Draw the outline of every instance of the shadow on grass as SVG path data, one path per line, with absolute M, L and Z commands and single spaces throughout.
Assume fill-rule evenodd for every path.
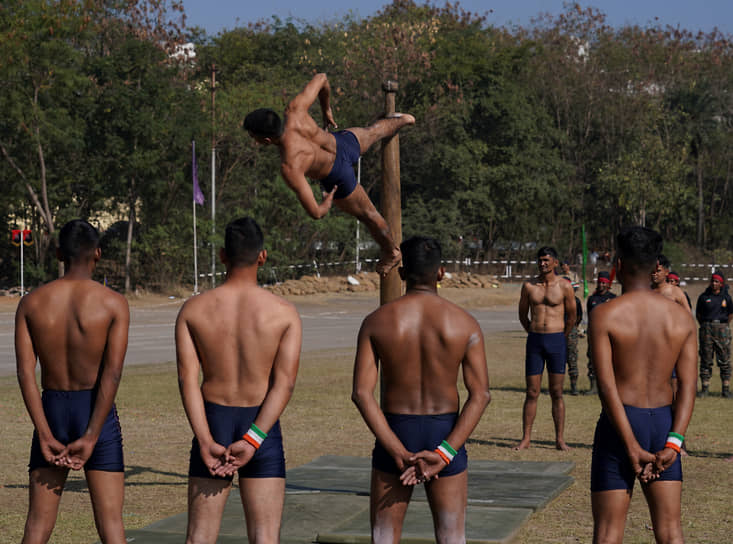
M 519 438 L 510 438 L 496 437 L 489 440 L 483 439 L 469 438 L 466 442 L 466 444 L 472 444 L 484 446 L 491 446 L 512 448 L 518 444 L 520 440 Z M 549 449 L 556 449 L 554 440 L 532 440 L 531 447 L 538 446 Z M 583 443 L 567 442 L 568 446 L 574 449 L 592 449 L 592 445 Z

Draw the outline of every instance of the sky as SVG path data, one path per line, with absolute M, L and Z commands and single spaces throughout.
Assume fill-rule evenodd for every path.
M 187 27 L 198 26 L 204 28 L 208 34 L 214 35 L 225 29 L 230 29 L 276 15 L 282 19 L 288 18 L 303 19 L 311 23 L 326 22 L 339 19 L 350 13 L 362 18 L 369 17 L 386 5 L 391 4 L 390 0 L 183 0 L 187 18 Z M 733 34 L 733 0 L 580 0 L 581 7 L 593 6 L 607 15 L 607 22 L 615 27 L 633 23 L 643 26 L 655 23 L 655 17 L 663 25 L 669 25 L 693 31 L 702 30 L 707 32 L 716 27 L 727 34 Z M 519 24 L 525 26 L 529 25 L 532 18 L 542 13 L 561 13 L 565 0 L 502 0 L 493 2 L 486 0 L 464 0 L 459 3 L 467 11 L 482 13 L 492 10 L 488 17 L 488 22 L 498 26 Z M 443 6 L 446 2 L 433 0 L 430 4 Z M 424 4 L 425 0 L 415 0 L 419 4 Z

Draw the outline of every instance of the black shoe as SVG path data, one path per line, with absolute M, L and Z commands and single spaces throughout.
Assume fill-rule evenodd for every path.
M 594 378 L 590 378 L 590 386 L 588 390 L 583 393 L 585 395 L 597 395 L 598 391 L 596 382 Z
M 579 392 L 577 388 L 577 384 L 575 383 L 571 383 L 570 395 L 575 396 L 579 395 Z
M 724 387 L 722 391 L 721 396 L 724 398 L 733 398 L 733 394 L 728 387 Z
M 697 398 L 704 398 L 709 396 L 709 390 L 707 386 L 703 386 L 701 390 L 696 394 Z

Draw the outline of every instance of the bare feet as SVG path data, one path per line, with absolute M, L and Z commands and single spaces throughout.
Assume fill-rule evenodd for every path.
M 683 446 L 680 451 L 680 455 L 681 457 L 685 457 L 689 456 L 689 455 L 685 448 Z
M 390 253 L 386 253 L 382 252 L 379 262 L 377 263 L 376 270 L 380 275 L 382 277 L 386 277 L 393 268 L 398 265 L 401 259 L 401 253 L 398 248 L 394 248 Z
M 416 120 L 414 116 L 410 114 L 406 113 L 395 112 L 390 114 L 385 115 L 385 118 L 399 118 L 403 120 L 405 125 L 411 125 L 415 124 Z
M 528 439 L 523 439 L 520 443 L 513 448 L 514 451 L 519 451 L 527 449 L 529 449 L 530 445 L 530 440 Z
M 562 451 L 569 451 L 572 449 L 562 440 L 556 440 L 556 449 Z

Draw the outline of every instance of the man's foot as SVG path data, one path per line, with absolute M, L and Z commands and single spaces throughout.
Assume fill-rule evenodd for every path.
M 570 395 L 575 396 L 576 396 L 580 393 L 579 392 L 577 388 L 577 382 L 573 381 L 571 381 L 571 384 Z
M 704 398 L 709 396 L 709 387 L 704 385 L 703 385 L 701 389 L 697 394 L 696 396 L 699 398 Z
M 410 114 L 406 113 L 394 112 L 395 113 L 387 114 L 383 117 L 388 119 L 393 118 L 399 118 L 404 121 L 404 125 L 411 125 L 415 124 L 416 120 L 414 116 Z
M 721 396 L 724 398 L 733 398 L 733 393 L 731 393 L 729 385 L 723 385 L 722 387 L 722 391 Z
M 530 445 L 530 440 L 528 439 L 523 439 L 520 443 L 513 448 L 514 451 L 519 451 L 527 449 L 529 449 Z
M 556 449 L 562 451 L 569 451 L 572 449 L 563 441 L 565 440 L 556 440 Z
M 376 266 L 376 270 L 381 277 L 386 277 L 393 268 L 398 265 L 401 259 L 401 253 L 398 248 L 394 248 L 391 253 L 382 253 L 379 261 Z

